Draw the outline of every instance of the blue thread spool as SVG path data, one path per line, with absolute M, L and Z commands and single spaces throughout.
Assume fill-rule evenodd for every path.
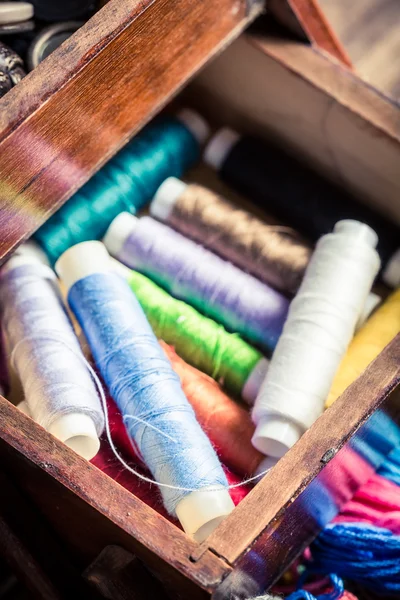
M 57 262 L 56 270 L 66 285 L 69 303 L 81 326 L 91 347 L 93 355 L 103 377 L 124 418 L 127 429 L 146 464 L 159 484 L 166 508 L 178 517 L 185 531 L 199 541 L 204 540 L 234 506 L 229 494 L 225 475 L 208 439 L 196 421 L 194 413 L 181 388 L 179 379 L 166 358 L 138 302 L 125 281 L 114 272 L 111 260 L 103 244 L 99 242 L 86 242 L 69 249 Z

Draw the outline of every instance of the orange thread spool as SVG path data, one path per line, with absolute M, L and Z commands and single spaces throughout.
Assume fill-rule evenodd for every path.
M 264 456 L 252 446 L 251 439 L 254 432 L 254 427 L 249 413 L 225 394 L 220 387 L 212 378 L 189 365 L 178 356 L 173 348 L 160 340 L 161 346 L 171 363 L 174 370 L 180 378 L 184 393 L 193 407 L 198 421 L 209 437 L 222 462 L 239 474 L 250 476 L 254 474 Z

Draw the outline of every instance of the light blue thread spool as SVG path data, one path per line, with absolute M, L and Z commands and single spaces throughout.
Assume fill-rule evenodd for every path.
M 69 303 L 85 334 L 103 378 L 122 413 L 128 431 L 155 479 L 159 483 L 165 506 L 171 514 L 176 514 L 186 532 L 199 541 L 203 540 L 233 508 L 225 475 L 210 442 L 196 421 L 194 413 L 181 388 L 179 379 L 162 351 L 138 302 L 125 281 L 113 272 L 112 263 L 104 246 L 99 242 L 86 242 L 73 247 L 63 254 L 57 263 L 56 270 L 67 287 Z

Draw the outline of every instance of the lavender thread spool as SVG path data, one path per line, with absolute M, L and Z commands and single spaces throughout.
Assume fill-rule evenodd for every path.
M 48 265 L 44 254 L 31 242 L 20 247 L 1 271 L 1 291 L 0 302 L 3 326 L 11 353 L 11 361 L 22 382 L 26 400 L 34 420 L 83 457 L 89 460 L 95 456 L 99 448 L 99 438 L 104 428 L 104 416 L 98 395 L 88 370 L 78 342 L 59 295 L 54 273 Z
M 122 413 L 127 429 L 137 448 L 159 485 L 167 510 L 178 517 L 187 533 L 202 541 L 233 508 L 225 475 L 210 442 L 196 421 L 193 410 L 183 393 L 180 382 L 155 337 L 138 301 L 124 280 L 114 272 L 113 264 L 103 244 L 99 242 L 85 242 L 68 249 L 57 262 L 56 269 L 67 288 L 69 302 L 86 336 L 99 369 Z
M 130 267 L 138 270 L 153 279 L 174 296 L 191 304 L 205 315 L 215 319 L 231 331 L 236 332 L 264 349 L 273 350 L 281 332 L 287 315 L 289 304 L 288 299 L 265 284 L 165 225 L 147 217 L 138 218 L 127 213 L 121 213 L 113 222 L 107 231 L 104 242 L 111 254 Z
M 235 206 L 211 190 L 196 184 L 187 184 L 174 177 L 168 177 L 159 188 L 150 206 L 150 214 L 156 218 L 246 271 L 250 273 L 265 283 L 287 294 L 295 294 L 300 284 L 312 253 L 311 247 L 305 243 L 292 228 L 267 224 L 247 211 Z

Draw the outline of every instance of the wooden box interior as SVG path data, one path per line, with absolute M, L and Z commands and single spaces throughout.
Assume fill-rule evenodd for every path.
M 64 543 L 77 569 L 82 571 L 108 545 L 117 544 L 139 556 L 168 587 L 184 597 L 247 597 L 271 585 L 362 482 L 352 470 L 350 457 L 385 415 L 393 421 L 393 435 L 388 441 L 387 451 L 398 442 L 399 398 L 395 390 L 400 378 L 400 335 L 312 427 L 295 446 L 203 544 L 197 544 L 169 522 L 43 430 L 4 399 L 0 398 L 0 453 L 2 468 Z M 241 31 L 261 8 L 258 2 L 223 0 L 214 11 L 207 2 L 174 1 L 175 12 L 167 11 L 168 0 L 123 3 L 112 0 L 102 11 L 109 11 L 107 21 L 94 17 L 85 27 L 85 34 L 73 37 L 0 101 L 0 191 L 2 200 L 0 254 L 3 260 L 183 87 L 197 70 Z M 240 37 L 213 62 L 182 92 L 179 100 L 200 109 L 215 126 L 227 124 L 274 139 L 364 200 L 400 223 L 400 153 L 399 108 L 357 78 L 333 59 L 304 43 L 275 34 L 261 23 L 260 32 Z M 186 48 L 189 34 L 193 46 L 189 52 Z M 376 469 L 382 456 L 372 466 Z

